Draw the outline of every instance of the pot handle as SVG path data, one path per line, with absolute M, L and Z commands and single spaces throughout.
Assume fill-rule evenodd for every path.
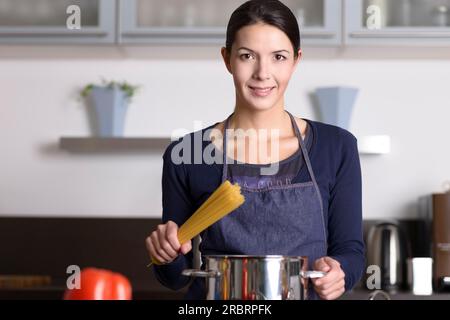
M 318 271 L 300 271 L 300 276 L 303 278 L 320 278 L 324 277 L 327 273 L 326 272 Z
M 205 271 L 203 270 L 191 269 L 186 269 L 182 271 L 182 275 L 186 276 L 197 277 L 211 278 L 220 277 L 221 275 L 222 274 L 218 271 L 212 270 Z

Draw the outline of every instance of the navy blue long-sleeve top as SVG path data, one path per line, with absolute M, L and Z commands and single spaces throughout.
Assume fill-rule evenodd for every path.
M 349 132 L 341 128 L 315 121 L 305 119 L 312 130 L 313 140 L 308 151 L 313 169 L 323 200 L 323 212 L 325 219 L 328 241 L 328 255 L 339 262 L 345 274 L 345 290 L 350 290 L 360 279 L 365 267 L 364 245 L 362 231 L 362 189 L 360 164 L 356 138 Z M 180 148 L 182 139 L 172 142 L 165 151 L 163 157 L 162 192 L 163 209 L 162 220 L 164 224 L 170 220 L 181 226 L 195 211 L 217 188 L 221 183 L 222 163 L 205 163 L 202 158 L 203 152 L 214 151 L 210 140 L 206 138 L 205 131 L 214 127 L 218 123 L 188 135 L 190 143 L 184 144 L 184 149 Z M 193 264 L 193 255 L 191 251 L 186 256 L 180 255 L 171 263 L 165 265 L 153 266 L 157 279 L 164 285 L 175 290 L 181 289 L 189 283 L 190 279 L 180 274 L 182 270 L 192 268 Z M 304 164 L 291 183 L 306 182 L 311 180 Z M 171 159 L 172 151 L 184 157 L 182 162 Z M 197 146 L 202 145 L 201 150 Z

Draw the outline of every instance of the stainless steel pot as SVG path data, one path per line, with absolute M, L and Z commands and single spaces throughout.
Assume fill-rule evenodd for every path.
M 197 277 L 206 277 L 207 300 L 306 300 L 308 297 L 308 279 L 322 277 L 326 273 L 318 271 L 308 271 L 308 261 L 307 257 L 294 257 L 273 255 L 267 256 L 229 255 L 209 255 L 205 257 L 205 270 L 188 269 L 183 271 L 182 275 Z

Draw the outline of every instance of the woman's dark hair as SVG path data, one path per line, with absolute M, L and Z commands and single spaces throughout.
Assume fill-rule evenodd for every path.
M 285 33 L 291 41 L 294 51 L 295 59 L 298 55 L 298 49 L 300 49 L 300 32 L 296 17 L 288 7 L 278 0 L 250 0 L 238 7 L 232 14 L 227 27 L 226 36 L 226 49 L 229 55 L 230 54 L 232 45 L 235 39 L 237 32 L 243 27 L 261 22 L 276 27 Z

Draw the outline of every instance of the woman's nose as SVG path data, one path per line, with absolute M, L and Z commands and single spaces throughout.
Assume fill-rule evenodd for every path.
M 262 80 L 270 79 L 270 68 L 268 62 L 265 61 L 261 59 L 262 60 L 259 60 L 254 71 L 254 76 L 253 76 L 255 79 Z

